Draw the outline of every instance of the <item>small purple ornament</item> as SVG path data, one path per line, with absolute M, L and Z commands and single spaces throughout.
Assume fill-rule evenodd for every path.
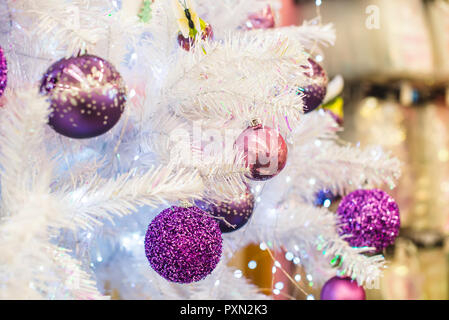
M 356 281 L 351 280 L 351 278 L 347 277 L 339 277 L 335 276 L 326 282 L 321 290 L 320 299 L 323 300 L 366 300 L 366 296 L 364 288 L 358 285 Z
M 195 39 L 190 37 L 185 38 L 181 32 L 180 33 L 179 31 L 177 41 L 178 39 L 178 43 L 185 51 L 190 51 L 190 49 L 194 44 Z M 212 40 L 214 39 L 214 35 L 213 30 L 211 25 L 206 23 L 205 27 L 201 34 L 201 39 L 204 40 L 208 39 Z
M 350 235 L 350 237 L 345 238 L 352 247 L 375 247 L 377 252 L 382 250 L 394 242 L 399 233 L 400 221 L 399 209 L 397 204 L 394 199 L 385 192 L 377 188 L 372 190 L 357 190 L 349 194 L 342 199 L 337 211 L 342 226 L 340 230 L 340 235 Z
M 7 85 L 7 76 L 8 70 L 7 63 L 6 59 L 4 55 L 3 49 L 0 46 L 0 97 L 2 96 L 4 92 Z
M 302 67 L 307 71 L 303 72 L 307 79 L 306 84 L 302 87 L 298 87 L 298 94 L 303 94 L 304 107 L 303 108 L 305 114 L 312 111 L 322 104 L 327 91 L 327 87 L 328 79 L 325 70 L 316 62 L 312 59 L 308 57 L 308 65 Z
M 164 210 L 156 216 L 150 224 L 147 231 L 145 239 L 145 250 L 146 256 L 152 268 L 161 276 L 170 281 L 180 283 L 189 283 L 202 280 L 214 270 L 220 259 L 222 251 L 222 235 L 217 221 L 205 212 L 197 207 L 184 208 L 174 206 Z
M 246 192 L 232 202 L 221 202 L 216 205 L 202 201 L 196 201 L 195 203 L 198 207 L 214 216 L 224 218 L 227 222 L 233 226 L 228 225 L 227 223 L 221 220 L 217 220 L 219 223 L 220 230 L 224 233 L 235 231 L 241 228 L 247 223 L 253 212 L 255 198 L 249 189 Z
M 314 203 L 315 206 L 321 206 L 328 207 L 332 204 L 331 203 L 338 199 L 338 196 L 336 196 L 328 189 L 321 189 L 316 195 L 316 197 Z
M 126 87 L 122 78 L 113 65 L 99 57 L 88 54 L 60 60 L 52 65 L 45 74 L 41 82 L 40 93 L 50 96 L 51 110 L 49 125 L 56 131 L 65 136 L 73 138 L 91 138 L 103 134 L 112 128 L 119 120 L 126 104 Z

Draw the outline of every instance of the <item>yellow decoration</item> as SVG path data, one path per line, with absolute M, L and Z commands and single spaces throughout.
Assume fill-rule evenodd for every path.
M 335 114 L 335 115 L 341 119 L 343 119 L 344 116 L 343 107 L 344 102 L 342 97 L 341 96 L 337 96 L 337 97 L 333 99 L 327 103 L 322 105 L 323 106 L 319 107 L 330 111 Z
M 173 7 L 174 11 L 180 31 L 185 38 L 190 38 L 188 37 L 194 38 L 196 34 L 202 30 L 201 25 L 200 19 L 197 14 L 193 7 L 191 0 L 173 0 Z

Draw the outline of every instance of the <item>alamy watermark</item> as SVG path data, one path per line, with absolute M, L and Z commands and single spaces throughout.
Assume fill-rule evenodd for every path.
M 370 5 L 365 8 L 365 13 L 368 15 L 365 20 L 365 27 L 370 30 L 376 29 L 380 29 L 380 8 L 376 5 Z

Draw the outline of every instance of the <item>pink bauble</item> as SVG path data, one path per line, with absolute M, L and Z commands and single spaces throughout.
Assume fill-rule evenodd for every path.
M 364 288 L 358 285 L 356 281 L 351 280 L 351 278 L 347 277 L 339 277 L 335 276 L 327 281 L 324 285 L 321 291 L 320 298 L 322 300 L 366 300 L 366 296 Z
M 287 146 L 283 138 L 279 132 L 269 127 L 265 127 L 260 124 L 258 125 L 249 127 L 240 134 L 235 143 L 236 148 L 242 152 L 243 152 L 245 164 L 250 170 L 248 178 L 254 180 L 261 181 L 269 179 L 275 176 L 285 167 L 288 151 Z
M 248 16 L 248 20 L 245 23 L 244 28 L 247 30 L 261 29 L 265 29 L 274 28 L 275 26 L 275 18 L 270 6 L 268 6 L 265 8 L 258 13 L 254 13 Z

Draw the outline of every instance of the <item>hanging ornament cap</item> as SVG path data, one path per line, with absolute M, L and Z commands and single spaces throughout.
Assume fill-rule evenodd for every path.
M 182 200 L 181 202 L 180 200 L 180 204 L 179 206 L 183 208 L 188 208 L 193 206 L 194 205 L 190 202 L 186 200 Z
M 250 119 L 249 126 L 252 127 L 256 127 L 260 125 L 261 125 L 261 123 L 260 119 L 255 118 L 251 120 Z

